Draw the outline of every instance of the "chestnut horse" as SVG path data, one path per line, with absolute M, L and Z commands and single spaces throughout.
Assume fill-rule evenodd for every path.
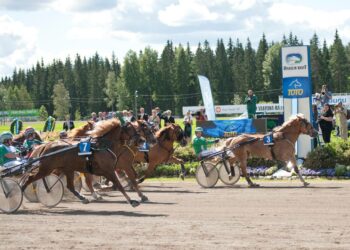
M 180 159 L 173 156 L 174 150 L 174 141 L 178 142 L 182 146 L 186 146 L 187 142 L 184 136 L 184 132 L 180 126 L 176 124 L 171 124 L 167 126 L 156 132 L 157 143 L 151 147 L 148 153 L 138 152 L 136 153 L 134 161 L 138 163 L 144 162 L 148 162 L 148 167 L 145 173 L 145 175 L 138 180 L 139 183 L 144 181 L 145 178 L 149 177 L 158 165 L 164 163 L 174 163 L 181 164 L 184 172 L 183 160 Z
M 58 153 L 47 158 L 43 158 L 39 163 L 38 171 L 28 177 L 22 185 L 22 190 L 24 190 L 29 184 L 50 174 L 52 171 L 57 169 L 66 175 L 67 181 L 67 188 L 78 198 L 84 203 L 88 203 L 88 200 L 79 193 L 75 191 L 73 182 L 74 178 L 74 171 L 83 172 L 81 173 L 91 172 L 96 175 L 104 176 L 112 181 L 115 187 L 121 191 L 128 202 L 134 207 L 139 205 L 139 202 L 130 199 L 123 188 L 114 172 L 114 168 L 116 160 L 116 156 L 111 149 L 117 146 L 120 142 L 118 141 L 123 131 L 128 134 L 131 141 L 139 141 L 140 137 L 136 132 L 134 126 L 127 126 L 122 128 L 118 119 L 114 119 L 102 122 L 92 131 L 91 135 L 94 136 L 97 144 L 110 144 L 108 147 L 103 149 L 104 145 L 94 151 L 91 161 L 92 168 L 88 169 L 86 158 L 78 156 L 79 149 L 78 148 L 61 141 L 53 142 L 40 146 L 34 150 L 32 156 L 37 157 L 63 149 L 68 149 L 68 151 Z
M 303 178 L 298 170 L 295 155 L 295 144 L 300 134 L 305 134 L 311 137 L 317 136 L 317 132 L 312 125 L 301 113 L 292 117 L 281 126 L 273 129 L 273 133 L 274 145 L 264 145 L 263 139 L 264 135 L 262 134 L 251 135 L 245 134 L 226 140 L 226 146 L 234 152 L 234 156 L 229 159 L 231 166 L 237 162 L 239 163 L 243 175 L 246 179 L 250 187 L 256 187 L 258 184 L 253 183 L 247 174 L 247 169 L 246 171 L 248 157 L 255 157 L 282 161 L 291 163 L 300 180 L 304 186 L 310 185 Z

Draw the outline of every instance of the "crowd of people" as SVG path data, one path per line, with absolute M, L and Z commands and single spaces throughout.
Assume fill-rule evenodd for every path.
M 335 128 L 336 132 L 336 135 L 345 140 L 347 140 L 348 136 L 348 128 L 347 119 L 349 118 L 347 109 L 342 102 L 338 102 L 336 105 L 332 106 L 329 103 L 332 98 L 332 92 L 328 90 L 327 85 L 323 85 L 320 92 L 315 94 L 316 104 L 314 104 L 312 110 L 313 114 L 314 126 L 318 131 L 321 130 L 324 143 L 329 143 L 331 140 L 331 133 Z

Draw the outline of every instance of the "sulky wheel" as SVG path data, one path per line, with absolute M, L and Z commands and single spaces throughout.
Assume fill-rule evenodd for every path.
M 203 163 L 204 167 L 208 170 L 208 176 L 206 176 L 202 166 L 200 165 L 197 167 L 196 172 L 196 179 L 199 185 L 205 188 L 210 188 L 215 186 L 219 178 L 219 174 L 217 169 L 215 165 L 211 163 L 207 162 Z
M 24 191 L 24 197 L 30 202 L 38 202 L 38 200 L 36 192 L 36 182 L 29 184 Z
M 0 179 L 0 210 L 6 213 L 13 213 L 17 211 L 21 205 L 23 200 L 23 193 L 20 186 L 15 180 L 7 178 L 3 179 Z
M 240 177 L 240 170 L 237 164 L 236 163 L 233 167 L 234 173 L 230 178 L 229 176 L 223 162 L 221 162 L 218 164 L 219 174 L 220 179 L 224 184 L 229 185 L 233 185 L 239 181 Z M 231 168 L 228 160 L 226 163 L 230 170 L 231 170 Z
M 59 178 L 55 175 L 49 175 L 42 179 L 37 181 L 37 186 L 36 191 L 39 202 L 43 204 L 44 206 L 49 207 L 54 207 L 58 204 L 59 204 L 62 199 L 64 191 L 63 185 Z

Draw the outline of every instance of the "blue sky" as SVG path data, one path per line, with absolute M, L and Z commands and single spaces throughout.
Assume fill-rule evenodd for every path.
M 255 47 L 264 32 L 268 41 L 280 41 L 284 33 L 288 35 L 291 31 L 307 44 L 314 32 L 318 34 L 321 40 L 325 39 L 330 43 L 333 39 L 335 31 L 337 28 L 345 45 L 350 41 L 350 1 L 342 0 L 325 1 L 305 0 L 204 0 L 14 0 L 0 0 L 0 77 L 11 74 L 15 67 L 29 67 L 42 58 L 48 64 L 55 58 L 66 58 L 69 54 L 72 58 L 77 53 L 86 56 L 90 56 L 97 51 L 101 55 L 110 57 L 113 51 L 121 62 L 127 51 L 131 49 L 137 51 L 141 50 L 147 46 L 160 50 L 168 40 L 172 40 L 175 44 L 189 42 L 194 50 L 198 43 L 207 39 L 214 49 L 217 38 L 223 38 L 226 43 L 229 37 L 238 38 L 245 42 L 248 36 Z

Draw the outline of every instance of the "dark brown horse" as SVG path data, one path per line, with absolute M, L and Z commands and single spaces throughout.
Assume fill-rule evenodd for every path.
M 134 161 L 139 163 L 144 162 L 148 162 L 148 167 L 143 177 L 138 180 L 141 182 L 146 178 L 150 176 L 158 165 L 164 163 L 173 163 L 182 164 L 183 168 L 184 161 L 180 159 L 173 156 L 174 150 L 174 142 L 178 142 L 182 146 L 186 146 L 187 142 L 184 136 L 184 132 L 180 126 L 176 124 L 171 124 L 167 126 L 156 132 L 157 143 L 151 147 L 148 153 L 138 152 L 136 153 Z
M 294 169 L 304 186 L 310 185 L 303 178 L 299 172 L 295 157 L 295 144 L 300 134 L 305 134 L 313 137 L 317 135 L 317 131 L 313 127 L 310 122 L 307 121 L 302 114 L 292 117 L 281 126 L 274 129 L 272 133 L 274 140 L 274 144 L 269 146 L 264 144 L 263 139 L 264 135 L 262 134 L 251 135 L 245 134 L 226 140 L 226 147 L 233 149 L 234 156 L 229 159 L 231 165 L 239 162 L 243 175 L 247 181 L 250 187 L 259 186 L 252 182 L 248 175 L 246 170 L 248 157 L 255 157 L 282 161 L 291 163 Z
M 95 138 L 98 148 L 94 153 L 90 163 L 88 165 L 85 157 L 78 156 L 79 151 L 78 147 L 73 147 L 62 141 L 53 142 L 40 146 L 34 150 L 32 157 L 37 157 L 63 149 L 69 148 L 69 150 L 43 159 L 39 162 L 38 171 L 30 176 L 22 185 L 22 190 L 24 190 L 29 184 L 50 174 L 52 171 L 57 169 L 66 175 L 67 181 L 67 188 L 77 197 L 85 203 L 88 203 L 87 199 L 74 190 L 74 186 L 73 182 L 74 178 L 74 171 L 85 173 L 89 172 L 100 176 L 104 176 L 112 181 L 115 187 L 119 189 L 130 204 L 135 207 L 140 204 L 136 201 L 130 199 L 121 185 L 115 173 L 114 168 L 117 158 L 111 149 L 115 147 L 120 143 L 119 139 L 122 133 L 122 130 L 129 135 L 130 140 L 137 140 L 141 137 L 135 132 L 135 128 L 132 126 L 121 127 L 119 120 L 115 119 L 112 119 L 99 124 L 92 132 L 91 135 Z M 109 144 L 108 146 L 100 145 L 102 144 Z M 89 170 L 89 166 L 93 166 Z

